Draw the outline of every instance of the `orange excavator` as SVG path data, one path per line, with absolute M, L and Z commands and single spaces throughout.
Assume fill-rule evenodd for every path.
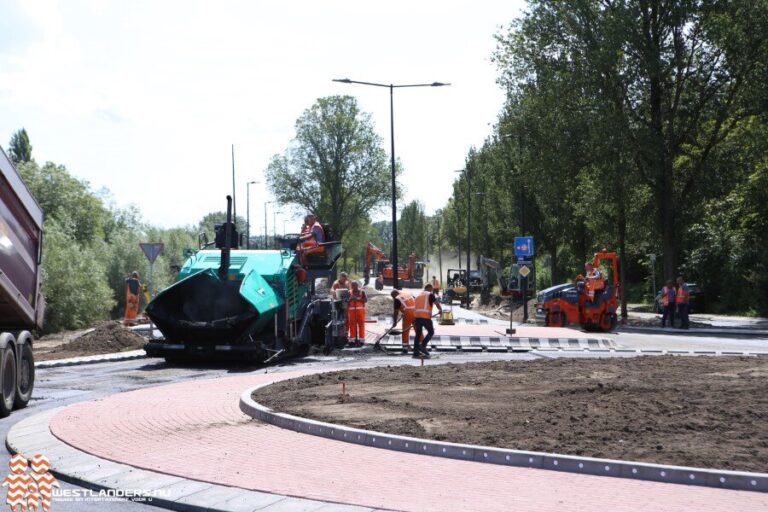
M 617 310 L 620 285 L 617 254 L 604 249 L 594 255 L 593 264 L 594 268 L 600 268 L 601 262 L 607 262 L 610 266 L 606 265 L 610 270 L 609 278 L 601 277 L 597 279 L 579 276 L 573 284 L 568 283 L 551 287 L 540 292 L 537 298 L 537 316 L 543 320 L 546 326 L 555 327 L 564 327 L 569 324 L 580 324 L 585 330 L 608 332 L 614 330 L 617 324 Z
M 393 286 L 394 274 L 393 266 L 386 254 L 368 241 L 366 250 L 365 283 L 367 286 L 375 261 L 375 277 L 382 273 L 384 285 L 389 286 Z M 425 263 L 416 260 L 416 254 L 411 252 L 406 266 L 399 266 L 398 271 L 398 280 L 403 287 L 410 288 L 421 288 L 425 285 L 423 279 L 424 275 Z

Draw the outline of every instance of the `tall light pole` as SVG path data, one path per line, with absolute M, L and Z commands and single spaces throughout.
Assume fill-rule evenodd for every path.
M 267 240 L 268 240 L 267 209 L 267 205 L 273 203 L 273 201 L 266 201 L 264 204 L 264 249 L 268 249 L 268 244 Z
M 276 239 L 276 215 L 277 213 L 281 213 L 274 209 L 273 210 L 273 244 L 275 247 L 275 249 L 278 249 Z
M 356 81 L 346 78 L 344 79 L 333 79 L 333 81 L 348 84 L 356 84 L 388 88 L 390 93 L 390 113 L 391 135 L 391 176 L 392 198 L 392 254 L 393 276 L 393 289 L 400 289 L 398 273 L 397 221 L 396 200 L 396 179 L 394 129 L 393 98 L 393 91 L 395 88 L 418 87 L 438 87 L 451 85 L 447 83 L 438 82 L 418 84 L 386 84 L 360 81 Z
M 247 235 L 246 242 L 246 249 L 250 249 L 250 193 L 249 188 L 251 184 L 256 184 L 261 183 L 258 181 L 250 181 L 246 183 L 247 193 L 246 191 L 247 210 L 247 214 L 246 237 Z

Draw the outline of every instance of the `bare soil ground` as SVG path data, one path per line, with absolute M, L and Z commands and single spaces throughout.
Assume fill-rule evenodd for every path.
M 768 466 L 768 359 L 756 358 L 659 356 L 621 359 L 570 359 L 390 367 L 319 374 L 272 385 L 254 394 L 254 399 L 278 411 L 334 423 L 414 437 L 518 449 L 690 466 L 765 472 Z M 341 381 L 346 382 L 350 400 L 343 404 L 340 399 Z
M 143 337 L 122 326 L 121 322 L 113 321 L 108 321 L 96 325 L 92 330 L 72 331 L 45 336 L 34 342 L 34 356 L 37 361 L 68 358 L 141 349 L 146 341 Z

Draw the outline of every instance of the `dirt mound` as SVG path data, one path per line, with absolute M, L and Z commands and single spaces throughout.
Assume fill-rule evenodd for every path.
M 394 308 L 393 304 L 393 300 L 391 296 L 387 294 L 383 294 L 372 296 L 369 293 L 366 309 L 366 313 L 368 317 L 387 316 L 391 316 Z
M 768 360 L 762 358 L 658 356 L 622 359 L 570 359 L 414 366 L 387 367 L 320 374 L 274 384 L 254 394 L 256 400 L 278 411 L 359 428 L 430 439 L 554 453 L 691 466 L 765 472 L 768 468 Z M 340 403 L 340 382 L 345 380 L 350 401 Z
M 97 324 L 95 328 L 68 342 L 57 346 L 46 352 L 36 354 L 35 359 L 40 360 L 56 359 L 134 350 L 142 348 L 146 341 L 143 337 L 124 327 L 120 322 L 110 321 Z

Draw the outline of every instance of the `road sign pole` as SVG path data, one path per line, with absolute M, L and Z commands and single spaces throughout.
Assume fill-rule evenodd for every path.
M 521 290 L 522 288 L 521 294 L 523 306 L 523 325 L 527 324 L 528 318 L 527 295 L 528 278 L 527 275 L 521 278 Z
M 154 263 L 156 259 L 163 250 L 165 244 L 161 243 L 140 243 L 139 245 L 142 251 L 150 263 L 149 292 L 151 301 L 154 295 L 153 272 Z M 150 318 L 150 334 L 149 332 L 150 340 L 154 338 L 153 334 L 154 328 L 152 320 Z
M 153 293 L 154 289 L 153 282 L 153 276 L 154 260 L 150 264 L 149 288 L 150 298 L 154 297 Z M 154 328 L 152 320 L 150 318 L 149 331 L 149 335 L 150 339 L 154 339 Z

